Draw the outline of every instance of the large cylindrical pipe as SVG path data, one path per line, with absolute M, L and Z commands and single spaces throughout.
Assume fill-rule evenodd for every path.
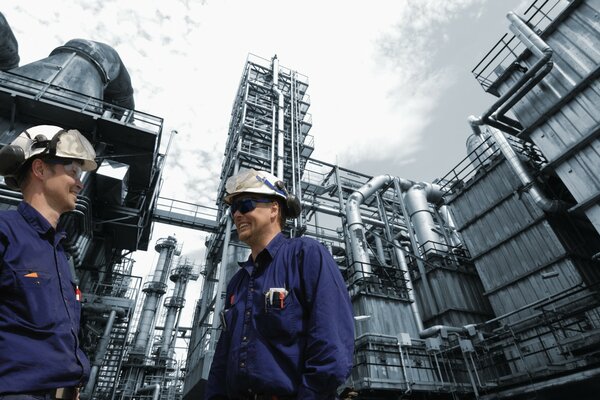
M 485 123 L 511 133 L 517 133 L 513 127 L 498 122 L 504 118 L 504 114 L 515 104 L 535 85 L 543 79 L 543 77 L 549 73 L 553 67 L 553 60 L 552 62 L 553 51 L 522 19 L 512 12 L 508 12 L 507 17 L 511 23 L 510 28 L 521 41 L 534 55 L 541 57 L 534 65 L 530 67 L 524 75 L 485 112 L 481 115 L 481 120 Z
M 96 354 L 92 362 L 89 379 L 84 390 L 85 393 L 91 395 L 95 385 L 99 370 L 104 360 L 110 340 L 110 337 L 117 314 L 116 309 L 111 309 L 103 334 L 96 348 Z
M 365 231 L 360 212 L 360 207 L 364 200 L 370 196 L 383 186 L 393 181 L 393 177 L 389 175 L 382 175 L 373 178 L 360 188 L 349 196 L 346 205 L 346 211 L 347 227 L 350 237 L 352 256 L 354 261 L 361 272 L 368 274 L 372 272 L 370 264 L 370 258 L 368 252 L 368 247 L 365 236 Z
M 423 331 L 423 324 L 418 307 L 414 293 L 414 290 L 407 263 L 404 253 L 398 240 L 394 240 L 394 253 L 398 262 L 399 267 L 403 274 L 406 280 L 406 286 L 408 294 L 409 299 L 411 303 L 411 309 L 418 331 Z
M 20 59 L 18 52 L 18 43 L 11 28 L 10 27 L 7 20 L 1 12 L 0 15 L 0 70 L 5 71 L 18 67 Z
M 514 172 L 522 183 L 526 191 L 537 205 L 543 210 L 549 212 L 557 212 L 567 208 L 568 204 L 560 200 L 551 200 L 546 197 L 535 183 L 533 179 L 523 165 L 518 156 L 502 132 L 492 128 L 490 134 Z M 468 120 L 475 133 L 480 132 L 480 126 L 484 124 L 481 118 L 470 116 Z
M 421 247 L 422 255 L 426 255 L 436 251 L 446 252 L 447 248 L 443 243 L 444 239 L 437 231 L 432 212 L 428 203 L 435 203 L 441 200 L 443 193 L 437 188 L 430 184 L 421 182 L 413 185 L 406 192 L 405 197 L 411 223 L 414 229 Z
M 115 105 L 129 109 L 134 109 L 133 90 L 128 72 L 116 51 L 111 47 L 103 43 L 80 39 L 74 39 L 53 50 L 47 58 L 11 70 L 12 73 L 28 77 L 99 99 Z M 69 98 L 63 95 L 61 102 Z

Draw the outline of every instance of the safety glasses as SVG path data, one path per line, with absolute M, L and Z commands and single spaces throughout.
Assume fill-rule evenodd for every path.
M 81 180 L 82 174 L 83 172 L 81 164 L 75 161 L 74 162 L 64 165 L 64 169 L 66 173 L 70 175 L 74 178 L 78 180 Z
M 69 175 L 78 180 L 82 180 L 81 179 L 83 172 L 82 167 L 82 163 L 78 160 L 63 158 L 48 158 L 43 161 L 49 164 L 59 165 L 57 164 L 63 165 L 65 172 Z
M 245 214 L 255 209 L 258 203 L 270 203 L 274 201 L 270 199 L 247 198 L 238 199 L 234 200 L 230 206 L 230 211 L 232 216 L 238 211 L 243 214 Z

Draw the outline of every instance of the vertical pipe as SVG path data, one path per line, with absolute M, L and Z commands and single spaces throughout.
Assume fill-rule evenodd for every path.
M 296 174 L 300 175 L 299 174 L 300 168 L 300 161 L 296 166 L 296 156 L 295 151 L 296 147 L 295 126 L 295 108 L 296 97 L 295 88 L 295 72 L 291 71 L 290 76 L 290 133 L 291 167 L 292 184 L 291 185 L 293 193 L 296 193 Z M 294 226 L 297 230 L 299 227 L 299 221 L 296 217 L 294 220 Z
M 364 200 L 370 196 L 387 183 L 392 182 L 394 178 L 389 175 L 382 175 L 373 178 L 368 182 L 349 196 L 346 205 L 346 214 L 348 229 L 353 257 L 354 262 L 358 263 L 358 267 L 363 277 L 367 277 L 371 275 L 372 270 L 370 264 L 370 258 L 368 252 L 368 248 L 365 236 L 365 230 L 360 213 L 360 207 Z
M 96 382 L 98 372 L 106 354 L 107 349 L 110 341 L 110 337 L 116 316 L 116 310 L 114 309 L 110 311 L 110 312 L 102 337 L 101 337 L 97 347 L 97 351 L 93 361 L 92 366 L 90 370 L 90 376 L 88 381 L 85 387 L 84 392 L 91 395 L 94 389 Z
M 376 253 L 379 261 L 381 265 L 385 265 L 386 263 L 386 259 L 385 255 L 382 241 L 380 237 L 381 236 L 375 235 L 374 238 L 376 249 Z
M 436 226 L 429 205 L 428 198 L 428 187 L 423 183 L 417 183 L 410 188 L 406 193 L 406 203 L 412 225 L 414 227 L 417 237 L 422 249 L 422 255 L 425 256 L 432 251 L 436 252 L 440 251 L 444 252 L 447 251 L 447 247 L 438 245 L 443 240 L 435 230 Z
M 272 104 L 272 118 L 271 141 L 271 160 L 270 173 L 275 175 L 275 163 L 276 155 L 275 157 L 276 136 L 277 132 L 276 131 L 277 128 L 276 115 L 277 102 L 273 99 Z M 272 59 L 272 75 L 273 91 L 278 85 L 278 79 L 279 63 L 276 54 Z
M 424 299 L 433 314 L 437 314 L 438 309 L 436 300 L 433 296 L 426 273 L 424 264 L 420 257 L 416 257 L 416 261 L 420 276 L 423 283 L 423 286 L 425 293 Z M 398 198 L 404 215 L 406 219 L 409 216 L 406 205 L 404 201 L 403 190 L 407 185 L 402 186 L 401 182 L 395 182 L 396 188 L 398 194 Z M 408 231 L 414 254 L 418 256 L 419 252 L 418 245 L 414 235 L 413 229 L 408 225 Z M 410 219 L 407 223 L 410 224 Z
M 280 180 L 284 181 L 284 169 L 283 171 L 284 163 L 284 109 L 285 101 L 283 93 L 277 88 L 274 88 L 278 97 L 278 122 L 277 149 L 277 176 Z
M 406 281 L 406 285 L 411 309 L 415 323 L 419 332 L 424 329 L 422 321 L 415 296 L 411 277 L 409 272 L 407 263 L 405 258 L 404 253 L 398 240 L 394 240 L 394 250 L 400 269 L 405 277 Z
M 407 388 L 405 393 L 407 393 L 411 392 L 411 387 L 407 373 L 406 368 L 406 366 L 403 353 L 402 346 L 398 340 L 398 347 L 400 355 L 400 359 L 402 368 L 403 374 Z

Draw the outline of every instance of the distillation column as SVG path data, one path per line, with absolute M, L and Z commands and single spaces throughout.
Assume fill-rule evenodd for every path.
M 180 254 L 177 248 L 177 241 L 174 237 L 170 236 L 167 238 L 159 239 L 155 245 L 155 249 L 160 255 L 152 278 L 144 284 L 143 290 L 145 297 L 141 314 L 137 328 L 132 353 L 147 355 L 149 347 L 149 339 L 152 332 L 159 304 L 161 297 L 165 294 L 167 286 L 166 282 L 173 256 Z
M 185 261 L 177 266 L 171 274 L 170 278 L 175 284 L 172 296 L 165 299 L 164 305 L 167 309 L 166 317 L 164 325 L 162 341 L 160 347 L 160 359 L 172 359 L 174 351 L 180 315 L 180 310 L 185 306 L 185 293 L 187 289 L 187 283 L 191 280 L 197 280 L 199 277 L 199 273 L 192 263 Z

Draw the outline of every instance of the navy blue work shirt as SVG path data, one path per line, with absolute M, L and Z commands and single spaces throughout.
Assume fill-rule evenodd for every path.
M 257 257 L 255 263 L 250 256 L 228 284 L 223 315 L 223 327 L 215 352 L 207 384 L 206 399 L 238 398 L 254 394 L 266 394 L 295 397 L 302 400 L 335 398 L 337 388 L 346 381 L 352 369 L 354 341 L 354 326 L 352 309 L 347 289 L 336 263 L 324 246 L 310 238 L 288 239 L 280 232 Z M 275 289 L 274 296 L 268 296 L 269 289 Z
M 66 255 L 60 243 L 65 236 L 65 232 L 57 232 L 42 215 L 27 203 L 21 202 L 16 210 L 0 212 L 0 394 L 19 393 L 82 385 L 89 377 L 89 362 L 79 347 L 78 336 L 81 306 L 76 297 L 76 288 Z

